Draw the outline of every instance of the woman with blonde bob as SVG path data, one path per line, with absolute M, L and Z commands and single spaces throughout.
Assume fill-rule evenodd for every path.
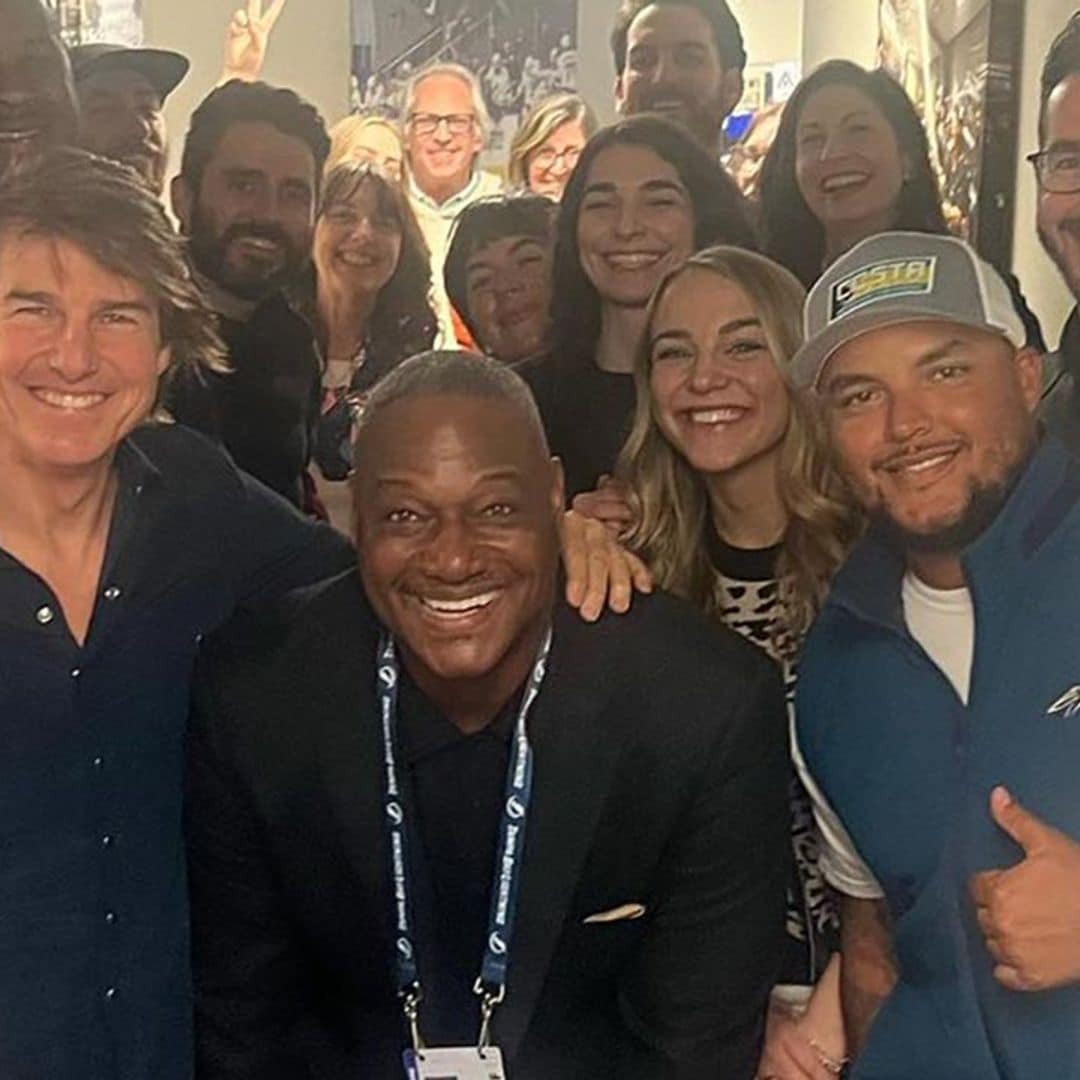
M 330 128 L 331 149 L 324 168 L 324 176 L 329 176 L 339 165 L 353 163 L 370 163 L 376 165 L 392 180 L 399 183 L 402 177 L 403 155 L 402 135 L 393 120 L 378 113 L 359 113 L 347 116 Z
M 694 255 L 662 279 L 650 303 L 634 373 L 637 396 L 633 424 L 617 466 L 615 480 L 575 500 L 575 508 L 605 521 L 649 566 L 656 584 L 720 619 L 769 654 L 781 666 L 789 691 L 793 688 L 795 655 L 833 576 L 862 527 L 828 458 L 813 409 L 790 388 L 786 369 L 800 343 L 804 289 L 791 273 L 760 255 L 733 247 L 713 247 Z M 789 891 L 786 956 L 769 1014 L 764 1055 L 757 1075 L 782 1080 L 822 1080 L 839 1072 L 845 1051 L 839 993 L 838 916 L 819 866 L 809 796 L 793 775 L 792 790 L 794 870 Z
M 567 93 L 545 98 L 536 105 L 525 118 L 514 137 L 509 151 L 508 176 L 511 186 L 524 187 L 533 192 L 560 201 L 568 179 L 575 166 L 585 144 L 598 128 L 594 112 L 585 101 L 576 95 Z

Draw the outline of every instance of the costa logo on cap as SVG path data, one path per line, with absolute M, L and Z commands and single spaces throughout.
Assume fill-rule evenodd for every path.
M 870 303 L 897 296 L 927 294 L 933 291 L 937 256 L 879 262 L 865 267 L 834 283 L 831 289 L 829 323 L 833 322 Z

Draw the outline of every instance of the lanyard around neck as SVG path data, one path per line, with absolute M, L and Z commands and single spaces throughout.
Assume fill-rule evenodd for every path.
M 480 973 L 474 988 L 481 1001 L 480 1048 L 488 1046 L 492 1013 L 505 997 L 511 943 L 520 890 L 526 826 L 531 804 L 534 758 L 527 730 L 527 719 L 545 677 L 552 636 L 549 628 L 535 660 L 517 715 L 512 756 L 507 773 L 486 940 Z M 422 995 L 414 931 L 411 869 L 408 852 L 408 811 L 399 776 L 396 743 L 400 670 L 393 638 L 384 634 L 380 642 L 376 679 L 384 757 L 384 807 L 393 886 L 395 939 L 394 944 L 394 979 L 412 1035 L 414 1049 L 422 1048 L 418 1019 Z

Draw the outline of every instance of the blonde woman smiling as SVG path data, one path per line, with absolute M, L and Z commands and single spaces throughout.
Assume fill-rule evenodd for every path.
M 760 646 L 782 667 L 789 691 L 793 688 L 797 650 L 832 577 L 861 527 L 826 456 L 812 412 L 789 388 L 785 368 L 800 342 L 803 288 L 789 272 L 757 254 L 731 247 L 714 247 L 692 257 L 662 280 L 650 304 L 634 374 L 638 398 L 632 428 L 617 467 L 617 479 L 575 501 L 575 508 L 605 520 L 648 564 L 658 585 L 687 599 Z M 791 789 L 795 867 L 789 892 L 787 953 L 768 1019 L 766 1045 L 758 1076 L 780 1080 L 825 1080 L 838 1073 L 845 1051 L 839 996 L 838 917 L 821 872 L 808 795 L 793 775 Z

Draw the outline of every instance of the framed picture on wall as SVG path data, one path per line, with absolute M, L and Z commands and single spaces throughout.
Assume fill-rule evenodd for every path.
M 1011 263 L 1023 12 L 1023 0 L 879 0 L 878 63 L 904 86 L 923 119 L 949 225 L 959 235 L 971 241 L 985 257 L 1003 266 Z
M 501 161 L 523 115 L 538 101 L 557 92 L 576 89 L 578 57 L 577 44 L 578 0 L 395 0 L 352 0 L 353 53 L 351 98 L 353 111 L 377 111 L 401 119 L 405 84 L 414 72 L 429 62 L 450 61 L 464 65 L 479 78 L 494 127 L 489 152 L 493 161 Z
M 46 0 L 46 5 L 55 12 L 63 40 L 70 46 L 93 42 L 106 42 L 137 47 L 143 43 L 142 0 Z

